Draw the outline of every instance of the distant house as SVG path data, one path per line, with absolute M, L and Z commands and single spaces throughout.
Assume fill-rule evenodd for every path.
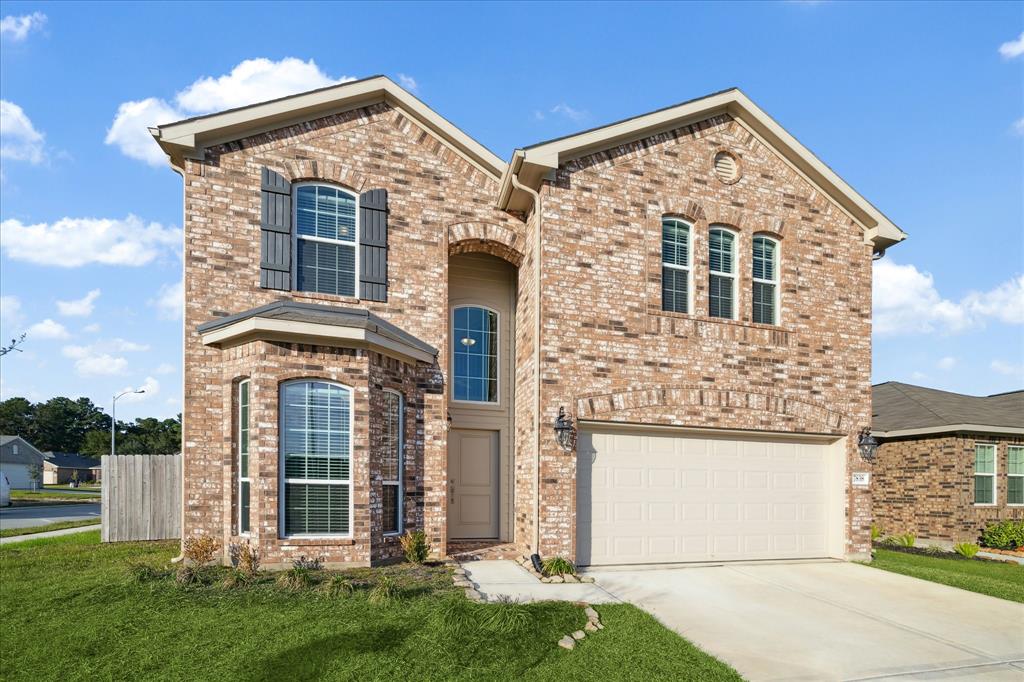
M 33 483 L 30 469 L 34 466 L 42 467 L 44 459 L 43 454 L 21 437 L 9 435 L 0 435 L 0 473 L 6 475 L 12 489 L 33 489 Z M 37 487 L 43 482 L 35 481 Z
M 997 520 L 1024 518 L 1024 390 L 983 397 L 970 396 L 896 382 L 888 382 L 874 386 L 872 432 L 879 443 L 872 484 L 874 522 L 887 534 L 913 533 L 926 544 L 974 541 L 985 526 Z
M 101 478 L 101 466 L 98 460 L 76 454 L 66 453 L 48 452 L 44 454 L 43 473 L 43 482 L 48 485 L 69 483 L 74 480 L 81 482 L 99 482 Z

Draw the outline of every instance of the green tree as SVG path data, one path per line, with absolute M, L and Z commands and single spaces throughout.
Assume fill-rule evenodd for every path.
M 91 457 L 99 458 L 103 455 L 110 454 L 110 434 L 109 429 L 103 430 L 96 430 L 87 432 L 84 437 L 82 445 L 79 449 L 80 454 Z
M 86 433 L 96 430 L 110 429 L 110 418 L 88 398 L 83 397 L 75 400 L 64 397 L 56 397 L 34 406 L 35 441 L 30 441 L 38 449 L 42 451 L 78 452 L 83 444 Z
M 22 397 L 14 397 L 0 402 L 0 433 L 20 436 L 30 443 L 34 443 L 36 433 L 34 421 L 34 408 L 31 402 Z

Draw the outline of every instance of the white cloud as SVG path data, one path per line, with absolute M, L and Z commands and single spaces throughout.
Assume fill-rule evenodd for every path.
M 0 36 L 6 37 L 15 42 L 19 42 L 27 38 L 30 32 L 34 30 L 40 30 L 47 21 L 47 16 L 39 11 L 29 15 L 15 16 L 11 15 L 3 17 L 0 21 Z
M 79 316 L 86 317 L 92 314 L 95 300 L 101 295 L 101 289 L 93 289 L 86 294 L 83 298 L 77 300 L 67 301 L 57 301 L 58 309 L 61 315 L 68 316 Z
M 999 54 L 1005 59 L 1012 59 L 1024 54 L 1024 32 L 1021 32 L 1020 36 L 1015 40 L 1008 41 L 999 46 Z
M 83 328 L 83 331 L 87 333 L 96 333 L 100 331 L 101 325 L 97 323 L 93 323 L 88 325 Z
M 137 352 L 148 351 L 151 347 L 148 345 L 129 341 L 120 338 L 116 338 L 109 341 L 109 346 L 114 350 L 120 352 Z
M 153 377 L 146 377 L 142 385 L 138 386 L 131 386 L 123 388 L 117 393 L 128 392 L 119 400 L 127 402 L 139 402 L 148 400 L 160 393 L 160 384 L 158 380 Z M 143 390 L 143 393 L 135 393 L 131 391 Z
M 67 345 L 62 348 L 62 354 L 66 357 L 75 360 L 75 369 L 78 375 L 85 377 L 124 374 L 129 362 L 123 357 L 116 354 L 126 352 L 139 352 L 149 350 L 149 346 L 129 341 L 120 338 L 116 338 L 87 345 Z
M 1024 324 L 1024 275 L 1018 276 L 987 292 L 971 292 L 958 303 L 941 297 L 936 288 L 933 276 L 929 273 L 920 271 L 912 264 L 901 265 L 891 260 L 881 260 L 874 265 L 873 296 L 874 303 L 873 320 L 874 332 L 880 336 L 936 332 L 956 333 L 984 325 L 989 318 L 1009 324 Z
M 160 374 L 170 374 L 174 372 L 176 368 L 175 366 L 169 363 L 162 363 L 155 369 L 155 373 Z
M 952 369 L 956 365 L 957 361 L 956 357 L 949 356 L 945 356 L 938 361 L 936 365 L 939 369 L 947 371 Z
M 1024 364 L 1017 364 L 996 359 L 991 362 L 990 367 L 992 370 L 1000 374 L 1017 377 L 1024 379 Z
M 929 377 L 928 375 L 922 372 L 918 371 L 911 372 L 911 379 L 915 381 L 926 381 Z
M 1013 124 L 1012 129 L 1013 133 L 1017 135 L 1024 136 L 1024 117 L 1023 117 L 1016 120 Z
M 20 327 L 23 321 L 23 316 L 21 313 L 21 304 L 20 299 L 13 295 L 4 295 L 0 297 L 0 325 L 3 329 L 3 334 L 11 333 L 12 329 Z
M 550 113 L 563 115 L 571 120 L 576 121 L 582 120 L 588 116 L 588 112 L 575 109 L 563 102 L 553 107 L 550 111 Z
M 173 227 L 165 227 L 156 222 L 147 223 L 132 214 L 123 219 L 77 218 L 64 218 L 54 223 L 24 224 L 14 218 L 0 222 L 0 245 L 9 258 L 41 265 L 76 267 L 89 264 L 140 266 L 148 264 L 164 252 L 177 252 L 181 244 L 181 231 Z
M 33 339 L 65 339 L 70 336 L 66 328 L 61 324 L 56 322 L 51 319 L 46 319 L 31 326 L 27 331 L 28 338 Z
M 42 163 L 45 159 L 45 142 L 44 135 L 38 131 L 20 106 L 6 100 L 0 100 L 0 159 L 19 161 L 24 161 L 34 164 Z
M 122 103 L 107 134 L 105 142 L 118 147 L 128 156 L 155 166 L 163 165 L 166 158 L 148 132 L 149 127 L 178 120 L 189 116 L 209 113 L 274 99 L 293 94 L 353 80 L 355 78 L 345 76 L 335 79 L 324 73 L 312 59 L 305 61 L 289 57 L 276 62 L 265 58 L 244 60 L 235 66 L 230 73 L 217 77 L 202 77 L 176 94 L 173 103 L 155 97 Z
M 127 360 L 122 357 L 116 357 L 109 354 L 101 354 L 99 355 L 83 357 L 75 361 L 75 370 L 81 377 L 106 376 L 123 374 L 127 367 Z
M 156 298 L 149 301 L 150 304 L 156 307 L 161 318 L 174 320 L 181 318 L 183 309 L 183 282 L 179 280 L 177 283 L 162 285 Z
M 418 88 L 418 84 L 413 77 L 399 72 L 397 75 L 399 83 L 402 87 L 411 92 L 416 92 Z

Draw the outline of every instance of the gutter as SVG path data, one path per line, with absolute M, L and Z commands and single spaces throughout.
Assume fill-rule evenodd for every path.
M 965 432 L 978 433 L 988 435 L 1024 435 L 1024 427 L 999 426 L 963 423 L 964 424 L 950 424 L 923 428 L 892 430 L 888 431 L 872 430 L 871 434 L 877 438 L 888 439 L 926 435 Z

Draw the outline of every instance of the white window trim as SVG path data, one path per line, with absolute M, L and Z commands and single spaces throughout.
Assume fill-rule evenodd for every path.
M 773 286 L 773 319 L 770 324 L 776 326 L 780 324 L 781 317 L 780 300 L 780 273 L 781 251 L 781 242 L 775 238 L 762 234 L 755 234 L 752 243 L 752 249 L 751 253 L 752 261 L 752 270 L 751 268 L 752 279 L 753 283 L 769 284 Z M 753 250 L 754 242 L 759 239 L 766 240 L 774 244 L 773 255 L 773 272 L 775 276 L 773 280 L 758 278 L 753 276 L 753 260 L 754 262 Z M 754 303 L 752 299 L 751 304 L 751 320 L 753 320 L 753 309 Z M 751 293 L 753 296 L 753 286 L 751 286 Z
M 355 535 L 353 470 L 355 464 L 354 449 L 354 417 L 355 407 L 354 403 L 355 393 L 351 387 L 331 380 L 314 378 L 302 378 L 281 382 L 278 388 L 278 424 L 279 428 L 278 443 L 278 482 L 278 495 L 279 539 L 352 539 Z M 340 388 L 349 394 L 349 418 L 348 431 L 350 452 L 349 476 L 348 480 L 298 479 L 286 479 L 283 442 L 285 433 L 285 418 L 283 406 L 283 397 L 285 386 L 299 383 L 324 383 Z M 287 534 L 285 489 L 286 483 L 349 486 L 349 532 L 345 534 Z
M 664 309 L 664 301 L 662 301 L 662 306 L 663 312 L 672 312 L 677 314 L 686 314 L 690 315 L 694 314 L 693 301 L 693 267 L 692 269 L 695 231 L 693 225 L 687 221 L 670 216 L 663 216 L 661 226 L 667 221 L 674 221 L 686 226 L 687 230 L 687 262 L 685 266 L 680 266 L 675 264 L 667 263 L 664 258 L 664 247 L 662 247 L 661 263 L 662 267 L 666 267 L 671 269 L 685 271 L 687 274 L 687 311 L 684 313 L 678 313 L 678 311 L 668 311 Z
M 998 488 L 997 484 L 998 466 L 998 444 L 986 442 L 975 442 L 975 462 L 972 467 L 972 499 L 974 496 L 974 478 L 978 476 L 983 476 L 990 477 L 992 482 L 992 503 L 982 503 L 974 502 L 972 506 L 981 507 L 994 507 L 998 505 Z M 977 472 L 976 467 L 977 446 L 992 446 L 994 450 L 993 457 L 993 472 L 990 474 Z
M 464 405 L 489 406 L 501 406 L 502 372 L 502 335 L 501 330 L 502 322 L 501 313 L 497 310 L 486 305 L 473 303 L 463 303 L 452 307 L 450 313 L 451 347 L 450 359 L 451 396 L 450 402 Z M 454 319 L 456 310 L 464 308 L 477 308 L 489 311 L 496 315 L 496 335 L 497 361 L 496 394 L 497 400 L 491 401 L 458 400 L 454 398 L 455 360 L 456 345 Z
M 292 184 L 291 192 L 292 214 L 292 230 L 291 238 L 292 246 L 291 263 L 292 281 L 292 290 L 301 293 L 331 295 L 343 298 L 360 299 L 360 291 L 361 261 L 359 248 L 361 243 L 360 205 L 360 197 L 359 193 L 342 185 L 319 181 L 305 181 Z M 299 188 L 306 186 L 321 186 L 328 187 L 342 191 L 354 197 L 355 205 L 355 212 L 354 219 L 355 225 L 354 240 L 350 242 L 314 236 L 299 235 L 297 226 L 298 210 L 297 193 Z M 354 248 L 354 278 L 353 295 L 349 297 L 341 294 L 329 294 L 308 290 L 299 290 L 298 285 L 298 245 L 299 239 L 335 245 L 350 246 Z
M 710 290 L 709 288 L 708 317 L 712 319 L 730 319 L 734 321 L 739 320 L 738 274 L 741 270 L 741 259 L 740 236 L 739 232 L 724 225 L 714 224 L 708 227 L 708 281 L 712 275 L 729 278 L 731 282 L 732 316 L 728 318 L 710 315 Z M 711 234 L 717 230 L 732 234 L 733 238 L 732 249 L 732 260 L 733 264 L 732 273 L 728 273 L 712 270 L 710 262 L 710 252 Z
M 1011 474 L 1009 469 L 1010 459 L 1010 451 L 1014 449 L 1019 449 L 1024 452 L 1024 445 L 1014 444 L 1007 444 L 1007 506 L 1014 507 L 1024 507 L 1024 502 L 1018 503 L 1011 503 L 1009 500 L 1009 478 L 1020 478 L 1024 481 L 1024 474 Z
M 404 532 L 404 465 L 405 455 L 404 450 L 405 446 L 404 429 L 404 412 L 405 406 L 403 394 L 396 390 L 386 388 L 383 392 L 397 396 L 399 402 L 398 413 L 398 480 L 382 480 L 382 485 L 397 485 L 397 499 L 398 519 L 397 530 L 383 533 L 384 537 L 398 536 Z
M 251 514 L 252 500 L 252 482 L 251 475 L 243 477 L 241 465 L 242 451 L 242 433 L 243 429 L 242 416 L 242 405 L 241 398 L 243 385 L 248 387 L 249 422 L 251 425 L 252 403 L 252 388 L 250 378 L 238 382 L 238 417 L 237 440 L 238 446 L 237 450 L 238 460 L 238 515 L 237 526 L 240 536 L 252 536 Z M 249 483 L 250 507 L 249 531 L 242 531 L 242 483 Z M 250 443 L 248 454 L 249 460 L 248 465 L 251 472 L 252 460 Z M 251 427 L 245 429 L 251 432 Z

